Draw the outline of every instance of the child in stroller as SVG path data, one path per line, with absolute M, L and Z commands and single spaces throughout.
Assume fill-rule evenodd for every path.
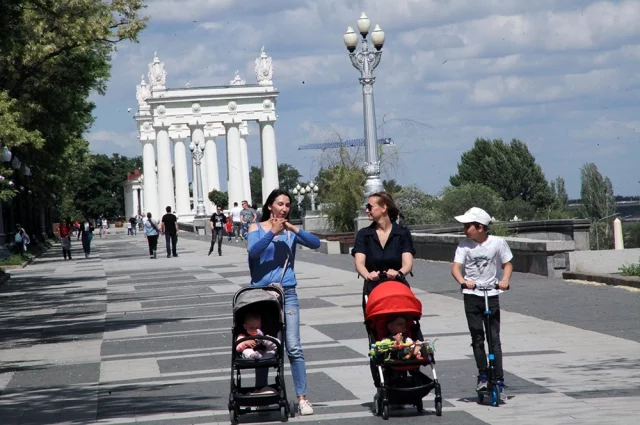
M 280 340 L 285 333 L 285 323 L 283 311 L 282 292 L 278 287 L 268 286 L 264 287 L 248 287 L 241 289 L 234 295 L 233 309 L 231 378 L 229 400 L 230 423 L 237 424 L 241 414 L 252 413 L 252 407 L 260 407 L 262 411 L 267 410 L 279 411 L 281 421 L 285 422 L 295 415 L 295 404 L 288 402 L 284 379 L 284 345 Z M 242 370 L 252 369 L 256 375 L 256 385 L 252 387 L 242 386 Z M 258 372 L 276 368 L 275 383 L 259 382 L 258 375 L 267 376 Z
M 435 409 L 438 416 L 442 415 L 442 403 L 441 388 L 436 376 L 433 344 L 429 341 L 423 341 L 419 320 L 422 314 L 422 305 L 405 282 L 387 281 L 377 285 L 364 299 L 365 307 L 365 321 L 371 349 L 370 356 L 370 365 L 377 391 L 373 401 L 374 413 L 388 419 L 391 405 L 413 404 L 420 413 L 423 409 L 422 399 L 435 389 Z M 433 380 L 420 371 L 420 366 L 431 366 Z M 394 336 L 393 340 L 384 338 L 390 334 Z
M 238 343 L 236 347 L 236 351 L 242 354 L 242 359 L 267 359 L 275 357 L 277 348 L 276 343 L 266 339 L 260 340 L 246 340 L 242 343 Z M 246 332 L 246 334 L 239 334 L 236 341 L 247 338 L 247 336 L 262 336 L 264 335 L 260 328 L 262 327 L 261 322 L 261 317 L 258 315 L 253 313 L 249 313 L 245 316 L 243 325 Z

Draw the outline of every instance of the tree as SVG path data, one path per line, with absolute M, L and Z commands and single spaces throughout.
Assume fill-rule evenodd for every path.
M 229 201 L 227 192 L 224 192 L 214 189 L 208 194 L 208 198 L 214 205 L 219 206 L 223 209 L 229 208 L 228 207 Z
M 455 216 L 461 215 L 471 207 L 478 207 L 483 209 L 493 216 L 499 212 L 501 207 L 502 201 L 498 193 L 489 187 L 475 183 L 466 183 L 457 187 L 451 186 L 444 189 L 437 205 L 442 222 L 453 222 Z
M 324 210 L 334 230 L 341 232 L 347 232 L 352 231 L 356 228 L 354 222 L 362 203 L 362 196 L 364 185 L 366 178 L 365 174 L 361 168 L 353 167 L 348 167 L 344 165 L 337 165 L 327 170 L 325 174 L 329 178 L 323 182 L 327 191 L 325 195 L 326 208 Z
M 435 223 L 438 221 L 438 213 L 435 207 L 434 198 L 421 190 L 415 185 L 403 186 L 399 191 L 394 194 L 394 199 L 400 210 L 400 214 L 402 218 L 402 224 L 407 225 L 415 225 Z
M 581 200 L 582 204 L 581 211 L 584 217 L 596 220 L 612 215 L 615 211 L 615 197 L 611 181 L 608 177 L 604 178 L 600 173 L 594 163 L 587 163 L 581 169 Z
M 611 248 L 613 244 L 613 234 L 610 221 L 600 220 L 612 216 L 615 212 L 615 195 L 613 191 L 612 183 L 608 177 L 603 177 L 598 170 L 594 163 L 587 163 L 581 169 L 581 213 L 583 217 L 591 219 L 594 223 L 591 227 L 591 235 L 592 247 L 602 247 Z
M 528 149 L 525 143 L 516 139 L 507 144 L 500 139 L 496 139 L 491 141 L 479 138 L 475 142 L 474 147 L 462 155 L 458 168 L 458 173 L 450 178 L 450 182 L 455 188 L 466 183 L 476 183 L 492 188 L 503 200 L 510 200 L 520 198 L 532 204 L 537 208 L 544 208 L 551 204 L 553 200 L 550 186 L 545 177 L 540 166 L 535 163 L 535 159 Z
M 285 163 L 278 164 L 279 188 L 280 188 L 291 192 L 300 181 L 302 176 L 298 170 L 292 165 Z M 262 199 L 262 172 L 261 168 L 255 166 L 251 166 L 249 175 L 250 181 L 252 200 L 255 203 L 261 203 Z
M 90 217 L 98 217 L 103 214 L 109 218 L 124 215 L 124 192 L 122 184 L 127 178 L 127 174 L 142 167 L 142 157 L 127 158 L 114 153 L 111 158 L 106 155 L 100 154 L 91 156 L 88 160 L 88 167 L 86 173 L 83 173 L 83 184 L 75 187 L 75 206 L 81 213 Z
M 554 200 L 552 206 L 554 210 L 563 211 L 567 211 L 568 201 L 569 197 L 566 191 L 564 178 L 558 176 L 550 185 Z
M 90 98 L 91 93 L 104 94 L 109 76 L 111 56 L 119 43 L 125 40 L 136 41 L 139 33 L 146 24 L 146 19 L 137 15 L 145 7 L 141 0 L 96 1 L 91 0 L 58 1 L 52 0 L 3 0 L 0 4 L 0 128 L 2 143 L 33 170 L 29 183 L 34 198 L 42 205 L 50 204 L 55 193 L 59 202 L 66 203 L 86 181 L 78 180 L 78 170 L 86 166 L 88 145 L 83 136 L 93 123 L 92 113 L 94 105 Z M 1 197 L 12 196 L 2 185 L 9 183 L 10 171 L 3 167 L 0 171 L 5 179 L 0 185 Z M 19 173 L 15 173 L 14 178 L 19 178 Z
M 395 179 L 392 179 L 388 180 L 384 180 L 382 181 L 384 189 L 384 191 L 392 195 L 392 196 L 400 192 L 403 188 L 403 187 L 398 184 Z

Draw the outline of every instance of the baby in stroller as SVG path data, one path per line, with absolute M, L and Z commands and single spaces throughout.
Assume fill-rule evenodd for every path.
M 275 342 L 265 339 L 259 340 L 247 340 L 236 345 L 236 351 L 241 354 L 243 359 L 254 359 L 258 360 L 263 359 L 275 358 L 277 347 Z M 260 315 L 253 313 L 247 313 L 244 320 L 243 326 L 247 334 L 241 332 L 235 340 L 238 341 L 247 337 L 248 336 L 262 336 L 264 335 L 260 328 L 262 327 Z
M 442 410 L 441 388 L 436 376 L 433 344 L 429 341 L 423 341 L 419 320 L 422 314 L 422 305 L 405 282 L 387 281 L 377 285 L 364 299 L 365 305 L 365 321 L 371 349 L 370 354 L 370 365 L 377 391 L 374 397 L 374 413 L 388 420 L 390 406 L 412 404 L 422 413 L 423 407 L 422 399 L 435 389 L 435 412 L 440 417 Z M 431 366 L 433 380 L 420 371 L 420 366 Z

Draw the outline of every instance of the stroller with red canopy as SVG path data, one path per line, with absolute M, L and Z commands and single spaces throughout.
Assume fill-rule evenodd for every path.
M 437 378 L 433 353 L 428 353 L 423 349 L 423 358 L 406 360 L 402 359 L 390 361 L 379 355 L 374 355 L 370 357 L 371 370 L 377 390 L 374 400 L 374 413 L 387 421 L 391 405 L 414 405 L 419 413 L 423 411 L 423 398 L 435 389 L 435 409 L 438 416 L 442 415 L 442 403 L 441 388 Z M 389 317 L 401 315 L 407 319 L 407 336 L 415 340 L 423 340 L 419 320 L 422 314 L 422 305 L 420 301 L 414 294 L 408 284 L 395 281 L 387 281 L 378 284 L 367 294 L 365 289 L 364 299 L 365 311 L 365 320 L 370 346 L 374 347 L 376 342 L 388 337 L 387 325 Z M 433 380 L 420 371 L 420 366 L 431 366 Z

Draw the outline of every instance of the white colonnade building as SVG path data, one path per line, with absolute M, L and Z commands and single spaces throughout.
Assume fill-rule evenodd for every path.
M 181 221 L 193 221 L 197 204 L 196 166 L 192 163 L 193 203 L 192 208 L 189 191 L 188 160 L 194 161 L 187 154 L 189 144 L 186 140 L 199 141 L 205 148 L 201 168 L 204 204 L 208 214 L 212 214 L 213 206 L 206 195 L 213 189 L 221 190 L 218 163 L 218 147 L 222 137 L 226 140 L 227 190 L 229 197 L 229 207 L 244 200 L 251 202 L 263 202 L 268 194 L 279 186 L 274 125 L 277 117 L 275 109 L 278 93 L 272 82 L 273 68 L 271 59 L 262 48 L 261 56 L 254 61 L 257 84 L 247 84 L 240 77 L 238 71 L 229 85 L 206 87 L 187 87 L 180 89 L 167 89 L 165 67 L 156 53 L 148 71 L 149 84 L 145 82 L 144 75 L 136 93 L 139 109 L 135 116 L 139 131 L 139 139 L 143 146 L 143 189 L 145 212 L 151 212 L 155 218 L 161 217 L 167 206 L 171 206 Z M 247 140 L 249 120 L 259 123 L 263 200 L 251 200 Z

